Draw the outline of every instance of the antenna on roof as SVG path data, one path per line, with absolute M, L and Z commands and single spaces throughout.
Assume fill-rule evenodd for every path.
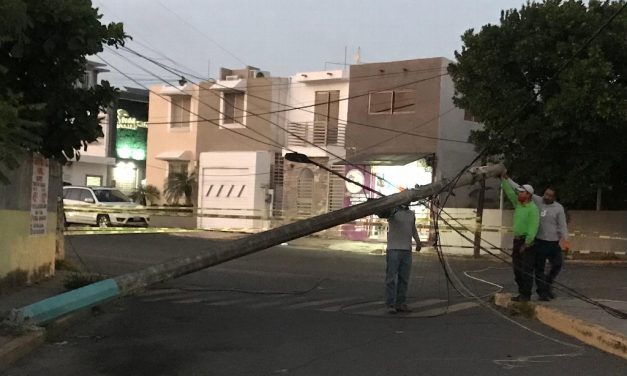
M 354 65 L 355 64 L 361 64 L 361 51 L 360 47 L 358 47 L 357 51 L 353 56 Z

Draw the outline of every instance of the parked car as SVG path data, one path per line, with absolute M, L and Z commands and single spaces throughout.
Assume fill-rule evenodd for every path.
M 150 222 L 150 216 L 144 211 L 145 207 L 137 204 L 121 192 L 115 188 L 95 187 L 65 186 L 63 189 L 63 197 L 65 220 L 66 224 L 81 224 L 96 225 L 101 227 L 120 226 L 138 226 L 147 227 Z

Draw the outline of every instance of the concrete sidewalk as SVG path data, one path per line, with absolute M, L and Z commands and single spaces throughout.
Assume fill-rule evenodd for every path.
M 627 360 L 627 319 L 622 319 L 611 315 L 601 308 L 574 298 L 559 297 L 551 302 L 539 302 L 519 303 L 511 301 L 511 294 L 499 293 L 495 297 L 495 304 L 515 314 L 526 313 L 532 313 L 535 318 L 549 327 L 576 338 L 585 343 L 601 350 L 618 356 Z M 607 300 L 598 300 L 603 304 L 615 309 L 627 312 L 627 301 Z
M 25 306 L 59 294 L 66 291 L 63 285 L 63 281 L 70 272 L 60 270 L 56 270 L 55 276 L 32 285 L 4 292 L 0 297 L 0 322 L 7 318 L 12 309 Z M 35 328 L 31 331 L 15 331 L 7 327 L 0 328 L 0 372 L 13 362 L 45 342 L 46 336 L 46 331 L 40 328 Z
M 63 285 L 63 281 L 71 272 L 60 270 L 56 270 L 54 276 L 37 283 L 27 286 L 10 290 L 0 295 L 0 317 L 5 317 L 14 308 L 24 306 L 58 294 L 66 291 Z

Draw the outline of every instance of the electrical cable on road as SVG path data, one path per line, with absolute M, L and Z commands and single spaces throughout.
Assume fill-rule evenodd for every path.
M 446 267 L 446 266 L 442 249 L 441 250 L 441 245 L 437 244 L 436 248 L 435 246 L 438 256 L 443 267 L 444 272 L 448 282 L 457 292 L 463 295 L 461 292 L 454 283 Z M 454 187 L 455 186 L 455 182 L 460 178 L 462 174 L 458 174 L 455 179 L 454 179 L 447 185 L 449 188 L 449 194 L 445 197 L 447 201 L 449 196 L 450 198 L 450 188 Z M 614 315 L 616 314 L 611 312 L 613 312 L 611 307 L 605 307 L 607 308 L 603 308 L 609 313 Z M 580 298 L 585 301 L 584 298 L 591 299 L 584 296 L 584 295 L 577 292 L 573 292 L 573 294 L 580 294 Z M 444 219 L 441 216 L 441 212 L 437 213 L 438 218 Z M 117 70 L 118 69 L 112 66 L 112 68 L 116 69 Z M 492 253 L 488 251 L 488 253 L 493 255 Z M 444 204 L 442 207 L 443 208 L 446 202 L 446 200 Z M 589 303 L 593 304 L 595 303 L 593 303 L 589 301 Z M 601 304 L 602 303 L 598 303 L 594 305 Z M 437 224 L 437 221 L 433 222 Z M 107 62 L 103 59 L 103 61 Z M 443 191 L 439 192 L 440 193 Z M 437 239 L 437 234 L 436 237 Z M 481 247 L 484 248 L 486 247 Z
M 449 283 L 459 294 L 464 295 L 457 287 L 454 283 L 446 267 L 443 251 L 441 248 L 441 244 L 436 243 L 435 246 L 436 251 L 446 277 L 447 281 L 447 287 Z M 455 182 L 461 177 L 461 174 L 458 174 L 455 179 L 450 182 L 449 185 L 451 187 L 455 186 Z M 436 213 L 437 217 L 435 218 L 441 218 L 441 211 Z M 447 201 L 450 196 L 450 189 L 449 193 L 446 197 Z M 382 196 L 384 196 L 379 192 L 373 191 Z M 434 223 L 437 228 L 437 221 L 437 219 Z M 442 211 L 446 203 L 446 201 L 442 207 Z M 118 69 L 112 66 L 113 69 Z M 436 235 L 438 231 L 436 228 Z M 437 234 L 435 238 L 437 239 Z
M 516 111 L 515 110 L 509 121 L 503 123 L 508 124 L 521 114 L 525 108 L 535 101 L 542 92 L 549 82 L 554 81 L 564 69 L 568 67 L 576 57 L 586 49 L 600 34 L 627 6 L 627 1 L 605 22 L 599 28 L 568 60 L 563 63 L 560 67 L 533 96 L 529 101 L 525 103 Z M 627 319 L 627 313 L 621 311 L 597 302 L 573 289 L 560 284 L 567 289 L 570 295 L 583 301 L 599 307 L 611 315 L 623 319 Z M 446 199 L 450 196 L 452 188 L 457 180 L 475 163 L 488 151 L 487 145 L 481 150 L 477 156 L 456 175 L 439 193 L 449 188 L 449 192 Z M 473 243 L 475 242 L 452 226 L 440 215 L 446 203 L 445 201 L 436 219 L 441 219 L 450 227 L 460 235 Z M 498 258 L 497 256 L 482 246 L 481 248 L 487 253 Z M 506 127 L 502 127 L 498 134 L 502 133 Z
M 194 285 L 189 285 L 192 287 L 167 287 L 159 288 L 159 290 L 172 290 L 194 292 L 230 292 L 246 294 L 257 295 L 306 295 L 322 286 L 323 282 L 329 281 L 329 278 L 322 278 L 317 281 L 314 285 L 309 288 L 304 290 L 288 291 L 272 291 L 256 290 L 238 289 L 232 288 L 228 289 L 224 289 L 206 288 L 202 286 Z
M 627 313 L 617 309 L 613 308 L 601 303 L 558 281 L 553 281 L 554 284 L 557 289 L 567 293 L 577 299 L 596 306 L 602 309 L 612 316 L 622 319 L 627 319 Z M 514 266 L 512 262 L 492 252 L 485 247 L 481 246 L 481 249 L 488 254 L 496 258 L 509 265 Z M 439 218 L 448 226 L 468 241 L 472 241 L 472 239 L 453 226 L 445 219 L 441 217 Z M 511 257 L 511 254 L 507 253 L 503 248 L 498 247 L 483 238 L 480 240 L 497 249 L 501 252 Z M 451 218 L 468 231 L 471 231 L 466 227 L 448 214 Z M 519 270 L 531 277 L 535 277 L 533 273 L 529 273 Z
M 80 255 L 76 250 L 72 241 L 70 237 L 64 237 L 68 242 L 72 251 L 72 252 L 83 266 L 88 273 L 92 273 L 92 271 L 90 267 L 86 264 Z
M 564 69 L 568 66 L 575 57 L 585 49 L 616 16 L 625 8 L 625 4 L 604 24 L 603 24 L 595 34 L 575 53 L 573 57 L 564 63 L 560 69 L 547 81 L 547 83 L 553 81 L 561 72 Z M 464 168 L 460 172 L 455 179 L 452 180 L 449 184 L 450 187 L 454 186 L 453 182 L 459 179 L 463 173 L 479 159 L 487 150 L 487 148 L 484 148 L 475 159 Z M 536 100 L 537 96 L 541 94 L 543 88 L 541 88 L 530 101 L 526 103 L 521 107 L 519 111 L 515 111 L 513 118 L 514 118 L 531 103 Z M 438 217 L 445 221 L 441 216 L 441 212 L 438 213 Z M 488 251 L 485 248 L 485 247 L 481 247 L 490 254 L 492 253 Z M 450 278 L 447 271 L 447 279 L 451 279 Z M 444 190 L 443 188 L 440 193 Z M 504 128 L 500 131 L 502 132 Z M 454 288 L 456 286 L 453 284 Z

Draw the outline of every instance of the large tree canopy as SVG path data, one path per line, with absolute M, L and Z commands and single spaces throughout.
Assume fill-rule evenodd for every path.
M 26 152 L 38 152 L 48 157 L 63 161 L 79 154 L 79 150 L 103 135 L 98 116 L 114 98 L 117 91 L 105 81 L 91 89 L 84 89 L 76 83 L 84 79 L 87 56 L 102 52 L 103 45 L 122 46 L 126 37 L 121 23 L 101 24 L 101 16 L 89 0 L 1 0 L 0 5 L 0 164 L 10 168 L 16 167 Z M 0 180 L 4 178 L 0 172 Z
M 486 25 L 478 32 L 469 29 L 462 37 L 463 45 L 461 52 L 456 52 L 457 62 L 450 65 L 449 70 L 456 87 L 455 104 L 469 111 L 483 122 L 484 128 L 470 136 L 479 149 L 487 148 L 490 155 L 503 156 L 512 174 L 521 180 L 530 181 L 540 188 L 550 185 L 556 186 L 563 200 L 572 207 L 586 208 L 594 205 L 597 189 L 603 189 L 606 206 L 615 209 L 626 208 L 627 200 L 627 10 L 620 13 L 579 55 L 574 54 L 623 6 L 624 1 L 591 2 L 548 0 L 542 3 L 529 3 L 520 9 L 501 12 L 500 25 Z M 556 73 L 570 58 L 574 59 L 560 74 Z

